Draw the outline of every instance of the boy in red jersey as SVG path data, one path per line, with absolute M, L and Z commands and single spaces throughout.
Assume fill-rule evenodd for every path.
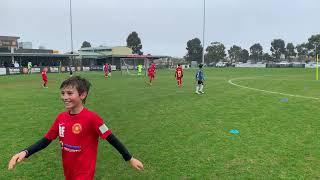
M 48 81 L 47 74 L 47 70 L 48 70 L 46 66 L 42 71 L 41 73 L 43 82 L 43 86 L 44 88 L 48 88 L 47 85 Z
M 154 80 L 154 76 L 155 70 L 153 66 L 150 66 L 148 69 L 149 84 L 150 85 L 152 85 L 152 81 Z
M 104 66 L 105 78 L 107 78 L 109 73 L 109 65 L 106 63 Z
M 139 170 L 143 170 L 143 164 L 138 160 L 132 157 L 132 156 L 124 146 L 104 123 L 100 116 L 84 107 L 85 102 L 91 85 L 87 80 L 78 76 L 76 76 L 68 79 L 63 82 L 60 87 L 61 91 L 61 97 L 67 111 L 59 114 L 49 130 L 42 139 L 31 146 L 13 156 L 8 165 L 9 170 L 13 169 L 17 162 L 21 162 L 25 158 L 27 158 L 33 154 L 45 148 L 55 139 L 59 136 L 62 153 L 63 166 L 65 179 L 70 180 L 90 180 L 94 179 L 94 175 L 96 162 L 98 142 L 99 137 L 105 139 L 114 147 L 115 147 L 125 160 L 130 162 L 131 166 Z
M 176 67 L 175 75 L 178 85 L 179 88 L 180 86 L 181 88 L 182 84 L 183 70 L 180 64 L 179 63 L 177 69 Z

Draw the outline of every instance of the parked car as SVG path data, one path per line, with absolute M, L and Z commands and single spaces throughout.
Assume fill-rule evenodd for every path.
M 218 67 L 226 67 L 226 64 L 228 63 L 220 61 L 218 63 L 217 62 L 215 66 Z

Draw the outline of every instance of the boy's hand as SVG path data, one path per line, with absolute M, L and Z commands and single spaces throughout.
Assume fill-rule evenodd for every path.
M 132 157 L 129 162 L 130 162 L 131 166 L 136 169 L 139 170 L 143 170 L 144 168 L 142 163 L 138 160 Z
M 16 164 L 17 162 L 21 162 L 25 157 L 27 154 L 25 151 L 21 151 L 21 152 L 14 155 L 9 162 L 8 166 L 8 170 L 12 170 Z

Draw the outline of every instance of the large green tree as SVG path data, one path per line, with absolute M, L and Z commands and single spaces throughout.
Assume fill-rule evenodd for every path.
M 310 52 L 310 56 L 311 54 L 314 58 L 315 54 L 320 54 L 320 34 L 316 34 L 318 35 L 312 35 L 308 40 L 308 46 L 309 44 L 308 48 Z
M 258 43 L 255 44 L 250 47 L 250 57 L 255 61 L 253 62 L 261 61 L 263 53 L 263 49 L 261 45 Z
M 90 47 L 91 47 L 91 46 L 90 42 L 86 41 L 85 40 L 82 44 L 81 48 Z
M 297 54 L 295 50 L 295 45 L 294 47 L 293 43 L 288 43 L 286 47 L 286 59 L 287 59 L 291 60 L 293 56 L 294 58 L 296 55 Z
M 267 61 L 271 61 L 273 59 L 271 55 L 267 53 L 263 53 L 262 58 L 262 60 Z
M 134 31 L 135 32 L 130 33 L 127 38 L 126 40 L 127 44 L 127 48 L 128 47 L 132 49 L 132 53 L 134 54 L 138 54 L 142 55 L 143 54 L 142 50 L 141 52 L 142 46 L 140 38 L 138 37 L 138 33 Z
M 241 51 L 241 60 L 240 58 L 241 62 L 246 63 L 247 62 L 249 58 L 249 54 L 248 50 L 244 49 Z
M 298 52 L 298 57 L 302 60 L 306 60 L 306 58 L 308 55 L 308 47 L 306 43 L 301 43 L 303 44 L 299 44 L 296 46 L 297 54 Z
M 185 59 L 189 62 L 193 61 L 197 61 L 198 63 L 202 63 L 202 57 L 203 47 L 199 38 L 195 38 L 193 39 L 188 41 L 187 44 L 186 50 L 188 51 L 185 57 Z
M 233 45 L 228 51 L 229 57 L 231 61 L 232 64 L 232 62 L 236 62 L 240 61 L 241 57 L 242 50 L 240 46 Z
M 225 60 L 224 59 L 226 56 L 225 51 L 225 47 L 222 43 L 218 42 L 212 42 L 206 49 L 207 55 L 206 53 L 206 58 L 208 63 L 217 62 L 221 60 Z
M 274 57 L 276 61 L 279 61 L 281 56 L 281 55 L 286 53 L 285 44 L 284 40 L 280 39 L 275 39 L 271 42 L 271 46 L 270 51 L 272 52 L 272 56 Z

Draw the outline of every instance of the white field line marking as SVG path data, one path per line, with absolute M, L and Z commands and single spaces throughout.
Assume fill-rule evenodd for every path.
M 297 95 L 284 93 L 272 91 L 265 90 L 261 89 L 253 88 L 245 86 L 240 85 L 233 82 L 232 81 L 232 80 L 241 79 L 246 79 L 244 78 L 233 78 L 235 79 L 230 79 L 228 82 L 229 84 L 239 87 L 252 90 L 258 91 L 266 93 L 276 94 L 280 94 L 281 95 L 294 97 L 301 98 L 309 99 L 320 100 L 320 98 L 312 97 Z M 249 77 L 248 79 L 250 79 Z

